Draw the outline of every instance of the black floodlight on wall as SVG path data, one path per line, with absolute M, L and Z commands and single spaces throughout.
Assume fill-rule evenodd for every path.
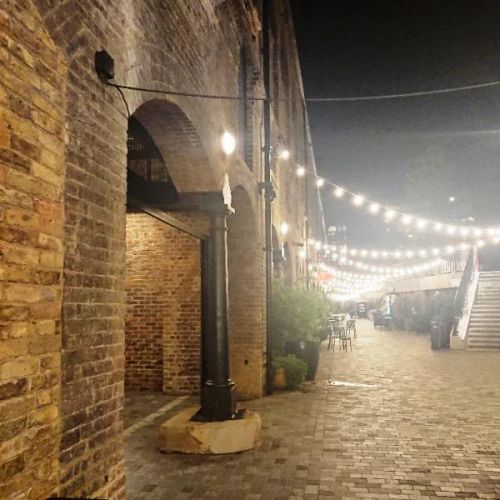
M 96 51 L 95 56 L 95 69 L 100 79 L 105 81 L 110 80 L 114 78 L 114 60 L 108 52 L 104 50 Z

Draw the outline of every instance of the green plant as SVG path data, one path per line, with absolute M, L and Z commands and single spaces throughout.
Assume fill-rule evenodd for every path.
M 314 340 L 321 341 L 325 339 L 328 333 L 328 319 L 336 305 L 319 292 L 315 290 L 307 290 L 286 285 L 276 281 L 273 285 L 272 304 L 272 311 L 270 322 L 273 352 L 284 353 L 284 345 L 286 341 L 301 341 Z
M 293 355 L 290 354 L 286 356 L 277 356 L 274 360 L 274 369 L 283 368 L 288 389 L 295 390 L 299 388 L 305 380 L 305 376 L 307 372 L 307 364 Z

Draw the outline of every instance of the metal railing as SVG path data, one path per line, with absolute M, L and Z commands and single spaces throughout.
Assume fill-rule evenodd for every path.
M 461 280 L 454 299 L 454 307 L 455 309 L 454 320 L 451 332 L 451 336 L 459 336 L 464 338 L 467 330 L 474 297 L 477 286 L 478 260 L 478 252 L 476 247 L 473 247 L 469 253 Z

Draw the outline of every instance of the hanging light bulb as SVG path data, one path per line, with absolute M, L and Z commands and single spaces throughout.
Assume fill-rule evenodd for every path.
M 434 229 L 436 232 L 440 232 L 443 228 L 443 224 L 439 222 L 438 222 L 434 224 Z
M 289 230 L 289 226 L 288 223 L 284 222 L 282 222 L 280 226 L 280 230 L 281 234 L 285 235 L 287 234 Z
M 377 214 L 380 210 L 381 207 L 380 206 L 378 203 L 371 203 L 369 209 L 372 214 Z
M 449 225 L 446 230 L 447 232 L 447 234 L 451 235 L 455 233 L 457 228 L 455 226 Z
M 290 153 L 288 149 L 284 149 L 280 151 L 279 156 L 280 159 L 287 160 L 290 158 Z
M 474 235 L 475 237 L 479 237 L 482 236 L 483 232 L 481 229 L 477 228 L 475 229 L 474 230 Z
M 384 215 L 386 220 L 389 221 L 393 220 L 395 218 L 396 214 L 395 210 L 391 209 L 387 209 L 389 210 L 386 210 Z
M 319 177 L 316 181 L 316 186 L 319 188 L 321 188 L 324 184 L 325 183 L 324 179 L 320 178 Z
M 408 214 L 406 214 L 402 216 L 401 221 L 404 225 L 408 225 L 410 224 L 412 220 L 412 216 Z
M 460 231 L 461 236 L 468 236 L 469 234 L 469 229 L 467 228 L 461 228 Z
M 427 226 L 427 221 L 424 219 L 419 219 L 417 222 L 417 227 L 422 230 L 423 229 Z
M 302 166 L 297 166 L 296 173 L 297 176 L 302 177 L 304 176 L 306 171 L 304 167 Z
M 298 254 L 301 259 L 305 259 L 306 257 L 306 250 L 304 249 L 300 249 L 298 253 Z
M 365 200 L 363 196 L 358 194 L 353 197 L 353 203 L 355 206 L 359 206 L 363 205 L 363 204 Z
M 334 191 L 334 193 L 335 197 L 340 198 L 344 195 L 345 192 L 343 188 L 339 187 L 336 187 Z

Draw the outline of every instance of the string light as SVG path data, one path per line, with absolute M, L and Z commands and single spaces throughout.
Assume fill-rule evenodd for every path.
M 305 175 L 306 171 L 306 169 L 302 166 L 297 166 L 296 172 L 297 176 L 302 177 Z
M 365 198 L 361 195 L 355 195 L 353 198 L 353 202 L 355 206 L 360 206 L 364 204 Z
M 446 225 L 440 221 L 431 221 L 406 213 L 404 213 L 374 201 L 365 199 L 364 195 L 350 191 L 343 187 L 319 177 L 312 172 L 305 172 L 301 175 L 308 173 L 316 179 L 317 186 L 320 187 L 327 184 L 333 187 L 333 193 L 336 198 L 343 198 L 348 195 L 353 205 L 357 207 L 362 207 L 368 203 L 368 209 L 371 213 L 376 214 L 381 213 L 386 222 L 394 221 L 402 224 L 407 227 L 413 226 L 421 230 L 430 228 L 439 234 L 443 232 L 450 236 L 454 236 L 458 233 L 459 236 L 466 238 L 472 235 L 477 238 L 486 232 L 490 236 L 500 235 L 500 228 L 484 228 L 467 226 L 463 227 L 459 227 L 452 225 Z
M 281 150 L 279 154 L 279 158 L 284 160 L 288 160 L 290 158 L 290 154 L 289 150 L 285 149 L 283 150 Z
M 324 245 L 325 250 L 335 253 L 335 252 L 352 257 L 360 256 L 365 258 L 376 259 L 398 259 L 407 258 L 409 250 L 415 255 L 425 257 L 431 254 L 435 256 L 453 253 L 462 250 L 467 250 L 473 247 L 486 244 L 485 240 L 477 240 L 470 243 L 463 242 L 456 246 L 447 245 L 442 247 L 436 247 L 409 249 L 404 251 L 397 249 L 372 249 L 372 250 L 349 247 L 345 245 Z M 500 243 L 500 237 L 489 240 L 489 244 L 496 244 Z M 314 239 L 311 244 L 313 245 Z

